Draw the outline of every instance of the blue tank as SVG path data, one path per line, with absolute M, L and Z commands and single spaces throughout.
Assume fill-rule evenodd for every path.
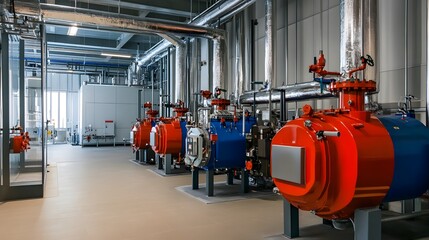
M 236 124 L 232 121 L 227 121 L 222 124 L 220 120 L 215 119 L 211 119 L 210 128 L 210 134 L 217 134 L 217 141 L 211 143 L 211 153 L 209 162 L 204 168 L 205 170 L 225 168 L 245 168 L 246 152 L 246 139 L 242 132 L 243 130 L 243 121 L 241 118 Z M 245 133 L 250 133 L 251 128 L 256 122 L 255 117 L 246 117 L 245 122 Z
M 421 196 L 429 187 L 429 129 L 427 128 L 419 121 L 409 117 L 395 116 L 383 116 L 379 118 L 389 133 L 394 146 L 394 176 L 389 190 L 383 201 L 388 202 L 415 198 Z
M 182 143 L 181 152 L 181 156 L 185 156 L 186 152 L 186 145 L 185 147 L 186 143 L 187 133 L 187 129 L 186 127 L 187 123 L 186 121 L 182 119 L 180 122 L 181 131 L 182 137 Z

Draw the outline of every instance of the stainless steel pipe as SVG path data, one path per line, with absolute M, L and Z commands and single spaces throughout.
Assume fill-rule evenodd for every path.
M 285 90 L 285 101 L 296 101 L 312 99 L 316 98 L 320 98 L 335 97 L 329 90 L 327 86 L 321 87 L 318 82 L 307 82 L 294 85 L 284 86 L 277 88 L 277 90 Z M 240 96 L 240 104 L 251 104 L 253 103 L 258 104 L 264 104 L 269 103 L 270 99 L 269 91 L 254 91 L 250 92 L 247 92 Z M 271 96 L 271 102 L 280 102 L 281 97 L 280 92 L 273 89 Z

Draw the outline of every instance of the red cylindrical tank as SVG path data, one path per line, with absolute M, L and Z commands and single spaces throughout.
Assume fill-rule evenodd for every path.
M 155 143 L 152 147 L 155 152 L 162 155 L 167 154 L 177 154 L 181 152 L 182 146 L 182 131 L 179 118 L 172 120 L 166 120 L 162 122 L 156 126 L 152 129 L 152 133 L 154 133 L 155 137 Z
M 317 215 L 327 219 L 343 219 L 351 217 L 357 208 L 378 206 L 382 201 L 388 190 L 393 177 L 394 154 L 393 145 L 388 132 L 377 118 L 371 117 L 368 121 L 352 118 L 346 114 L 331 112 L 325 112 L 307 116 L 291 121 L 276 134 L 272 141 L 272 168 L 278 167 L 279 161 L 287 161 L 287 165 L 296 164 L 300 165 L 296 170 L 301 172 L 297 178 L 301 177 L 301 182 L 273 174 L 274 182 L 284 197 L 295 206 L 301 209 L 314 211 Z M 288 156 L 287 154 L 297 149 L 302 153 L 301 157 Z M 340 133 L 339 137 L 323 135 L 323 131 L 331 133 Z
M 271 164 L 274 181 L 282 195 L 292 204 L 300 209 L 314 211 L 318 216 L 328 219 L 347 219 L 354 215 L 354 209 L 378 206 L 382 201 L 389 189 L 393 178 L 394 168 L 394 147 L 388 131 L 380 121 L 369 112 L 364 110 L 364 92 L 375 91 L 375 82 L 371 81 L 348 80 L 346 81 L 332 83 L 331 90 L 339 94 L 340 102 L 340 108 L 314 113 L 309 104 L 303 107 L 303 116 L 286 124 L 275 136 L 272 141 L 272 153 Z
M 144 149 L 148 147 L 150 143 L 150 134 L 152 126 L 152 124 L 150 120 L 144 120 L 134 125 L 133 132 L 134 130 L 133 141 L 133 146 L 134 150 Z

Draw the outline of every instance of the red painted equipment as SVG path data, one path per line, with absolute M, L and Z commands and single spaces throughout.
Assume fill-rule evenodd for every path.
M 152 121 L 148 119 L 145 119 L 145 120 L 137 122 L 134 126 L 132 132 L 133 130 L 133 150 L 136 151 L 140 149 L 144 149 L 148 147 L 150 143 L 150 134 L 152 127 Z
M 317 74 L 319 76 L 324 77 L 329 75 L 334 76 L 338 76 L 342 75 L 338 72 L 332 72 L 325 70 L 324 71 L 325 64 L 326 66 L 326 61 L 324 57 L 323 51 L 320 51 L 318 59 L 316 63 L 312 65 L 309 66 L 309 72 L 313 72 Z
M 303 109 L 304 113 L 302 117 L 289 122 L 276 134 L 272 141 L 272 153 L 271 164 L 274 181 L 280 192 L 291 204 L 303 210 L 314 211 L 316 215 L 328 219 L 347 219 L 353 216 L 355 209 L 378 206 L 382 201 L 388 191 L 393 178 L 394 162 L 394 147 L 388 132 L 379 119 L 364 110 L 364 96 L 365 92 L 375 91 L 376 85 L 374 81 L 351 79 L 332 83 L 331 90 L 339 95 L 340 101 L 340 108 L 327 110 L 314 113 L 313 109 L 307 104 Z M 322 53 L 317 66 L 323 68 L 309 68 L 322 76 L 327 72 L 323 72 L 324 60 Z M 296 167 L 287 174 L 282 173 L 289 171 L 292 166 Z
M 149 119 L 155 119 L 159 112 L 158 110 L 153 110 L 152 107 L 152 103 L 150 102 L 145 102 L 147 103 L 143 103 L 145 104 L 143 105 L 145 109 L 149 109 L 146 112 L 146 117 Z
M 30 142 L 29 133 L 27 132 L 20 132 L 22 133 L 18 136 L 13 136 L 11 140 L 11 153 L 20 153 L 30 149 L 29 144 L 30 146 Z
M 169 154 L 179 154 L 182 149 L 182 129 L 180 119 L 176 119 L 172 121 L 161 122 L 152 129 L 152 134 L 154 134 L 154 144 L 152 144 L 152 147 L 155 152 L 162 155 Z
M 213 106 L 217 106 L 217 110 L 225 110 L 228 105 L 230 105 L 230 100 L 225 99 L 221 98 L 217 99 L 212 99 L 211 101 L 211 105 Z

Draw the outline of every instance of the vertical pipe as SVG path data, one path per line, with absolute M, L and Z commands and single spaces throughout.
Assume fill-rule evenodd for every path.
M 137 101 L 138 107 L 138 117 L 136 118 L 141 119 L 141 112 L 142 106 L 141 99 L 142 93 L 142 89 L 139 89 L 138 92 L 138 97 Z
M 150 71 L 151 85 L 151 103 L 154 104 L 154 71 L 152 70 Z
M 244 37 L 243 18 L 243 14 L 239 13 L 241 14 L 236 15 L 235 18 L 235 45 L 236 57 L 235 61 L 236 69 L 236 76 L 234 80 L 235 82 L 235 90 L 234 92 L 235 98 L 238 104 L 239 96 L 243 93 L 244 89 L 245 69 L 244 65 L 245 47 Z
M 225 71 L 224 73 L 224 57 L 223 59 L 225 40 L 216 38 L 214 39 L 213 40 L 213 93 L 217 87 L 219 88 L 223 88 Z
M 187 67 L 187 49 L 186 45 L 178 41 L 176 47 L 175 60 L 176 58 L 175 69 L 175 97 L 174 102 L 178 102 L 179 100 L 184 101 L 185 101 L 184 91 L 185 87 L 185 80 L 187 75 L 186 71 Z
M 168 73 L 167 86 L 167 90 L 166 92 L 168 96 L 166 99 L 166 102 L 170 102 L 170 94 L 172 81 L 171 80 L 171 49 L 172 48 L 168 47 L 167 62 Z M 166 107 L 166 117 L 168 117 L 170 116 L 169 111 Z
M 426 127 L 429 127 L 429 67 L 428 67 L 427 66 L 426 82 Z M 426 20 L 427 27 L 426 44 L 427 42 L 426 49 L 426 55 L 427 53 L 426 60 L 426 64 L 429 66 L 429 25 L 429 0 L 427 0 L 427 4 L 426 15 L 427 19 Z
M 362 23 L 361 0 L 341 0 L 340 5 L 340 68 L 342 72 L 348 72 L 352 69 L 360 65 L 360 57 L 363 55 L 362 50 L 363 43 L 362 42 Z
M 404 75 L 405 73 L 404 84 L 405 84 L 404 89 L 404 97 L 405 97 L 409 94 L 408 83 L 409 82 L 408 75 L 408 0 L 405 0 L 405 14 L 404 18 L 405 22 L 405 27 L 404 32 L 405 30 L 404 38 L 405 58 Z M 407 100 L 405 99 L 404 99 L 406 104 Z
M 10 139 L 10 134 L 9 130 L 10 126 L 10 118 L 9 114 L 10 106 L 10 90 L 9 67 L 9 35 L 3 30 L 1 34 L 1 72 L 2 80 L 1 78 L 2 100 L 2 106 L 3 130 L 2 137 L 3 135 L 2 144 L 3 149 L 2 154 L 3 180 L 3 186 L 10 187 L 10 164 L 9 153 L 10 145 L 9 147 Z
M 284 85 L 288 85 L 288 72 L 289 74 L 288 65 L 288 35 L 289 37 L 288 30 L 289 23 L 288 20 L 288 2 L 285 2 L 284 7 L 285 7 L 284 12 L 284 22 L 285 20 L 284 26 L 285 26 L 284 31 L 284 35 L 285 55 L 285 80 Z M 285 116 L 285 120 L 289 119 L 288 118 L 288 105 L 285 101 L 284 103 L 283 102 L 284 106 Z M 323 15 L 322 11 L 321 13 L 321 17 Z
M 190 91 L 191 73 L 191 63 L 192 59 L 191 58 L 192 54 L 191 49 L 191 42 L 189 38 L 188 38 L 186 46 L 187 47 L 186 52 L 187 52 L 186 57 L 186 64 L 187 62 L 186 69 L 187 69 L 186 76 L 186 87 L 185 98 L 182 100 L 185 102 L 185 106 L 189 106 L 187 105 L 190 104 L 191 101 L 190 94 L 191 96 Z
M 269 120 L 271 123 L 271 117 L 272 107 L 271 96 L 272 92 L 271 91 L 273 83 L 274 65 L 274 52 L 273 48 L 274 42 L 273 31 L 274 33 L 273 14 L 273 0 L 266 0 L 265 5 L 265 83 L 269 92 L 269 101 L 268 106 L 269 116 Z
M 274 61 L 273 45 L 273 0 L 266 0 L 265 5 L 265 82 L 267 86 L 268 89 L 271 89 L 271 85 L 273 80 L 273 59 Z

